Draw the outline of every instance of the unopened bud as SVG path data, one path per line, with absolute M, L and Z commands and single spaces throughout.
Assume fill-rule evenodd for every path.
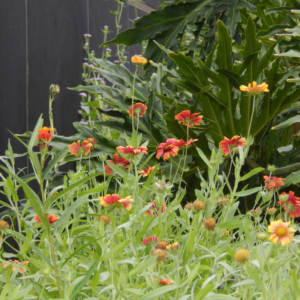
M 256 235 L 259 240 L 265 240 L 269 238 L 267 237 L 269 237 L 267 233 L 263 232 L 258 232 Z
M 284 202 L 288 201 L 289 197 L 289 194 L 282 194 L 280 195 L 279 196 L 279 200 Z
M 267 168 L 269 172 L 274 172 L 276 170 L 276 166 L 274 165 L 268 165 Z
M 50 87 L 50 90 L 52 94 L 56 95 L 60 93 L 60 87 L 57 85 L 52 84 Z

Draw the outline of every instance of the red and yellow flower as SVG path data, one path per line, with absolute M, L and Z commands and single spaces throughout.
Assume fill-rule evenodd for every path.
M 291 218 L 300 217 L 300 204 L 299 197 L 294 197 L 295 193 L 291 191 L 290 190 L 288 195 L 284 192 L 285 193 L 280 194 L 280 196 L 289 196 L 288 197 L 287 201 L 278 201 L 279 204 L 283 205 L 285 211 L 286 209 L 288 213 L 289 213 Z
M 291 222 L 284 222 L 280 219 L 276 221 L 271 221 L 271 223 L 268 227 L 268 232 L 271 232 L 272 234 L 269 238 L 273 243 L 278 244 L 281 242 L 282 246 L 285 246 L 291 243 L 291 239 L 293 238 L 295 230 L 294 228 L 290 228 L 288 227 L 290 223 Z
M 59 220 L 59 216 L 58 218 L 55 214 L 50 214 L 52 215 L 48 215 L 48 221 L 51 225 L 52 224 Z M 34 218 L 37 223 L 42 223 L 38 215 L 35 215 Z M 45 213 L 44 216 L 46 219 Z
M 3 267 L 5 268 L 11 266 L 9 265 L 14 264 L 23 265 L 20 267 L 12 266 L 13 271 L 17 270 L 18 269 L 19 269 L 19 273 L 21 273 L 22 274 L 26 269 L 27 268 L 22 266 L 26 266 L 29 262 L 30 261 L 25 261 L 21 262 L 16 260 L 8 260 L 9 264 L 5 263 L 3 263 Z
M 159 238 L 156 236 L 150 236 L 152 237 L 148 237 L 143 240 L 142 243 L 143 244 L 150 247 L 154 247 L 158 244 Z
M 270 177 L 266 176 L 264 176 L 265 182 L 265 187 L 267 190 L 276 191 L 282 186 L 284 186 L 283 178 L 278 178 L 274 176 Z
M 201 121 L 203 117 L 202 115 L 198 116 L 201 113 L 193 113 L 192 115 L 190 110 L 185 110 L 175 116 L 175 119 L 179 121 L 178 123 L 183 123 L 183 125 L 185 125 L 189 127 L 191 127 L 195 125 L 200 125 Z
M 129 161 L 122 157 L 120 158 L 118 154 L 114 154 L 114 160 L 108 160 L 108 162 L 112 163 L 117 166 L 124 170 L 125 168 L 126 170 L 129 166 Z M 106 174 L 107 176 L 110 175 L 113 171 L 110 166 L 106 165 L 104 169 L 106 170 Z
M 148 177 L 146 176 L 150 175 L 150 173 L 154 170 L 155 166 L 151 167 L 148 167 L 143 170 L 139 171 L 139 174 L 142 174 L 143 177 Z
M 137 65 L 143 65 L 147 63 L 147 59 L 141 56 L 135 55 L 134 56 L 133 55 L 131 59 L 132 63 L 133 63 Z
M 169 279 L 163 279 L 165 280 L 161 280 L 158 282 L 162 285 L 168 285 L 172 283 L 173 281 Z
M 149 210 L 144 213 L 147 215 L 154 215 L 158 216 L 158 213 L 160 209 L 159 208 L 156 203 L 156 200 L 152 200 L 154 201 L 148 203 L 148 205 L 150 204 Z M 164 213 L 166 210 L 166 205 L 164 204 L 162 204 L 161 211 L 161 213 Z
M 263 82 L 262 84 L 258 85 L 257 84 L 255 81 L 253 81 L 251 86 L 251 83 L 248 84 L 248 86 L 242 85 L 240 86 L 240 90 L 244 92 L 247 92 L 254 95 L 257 95 L 264 92 L 269 92 L 268 88 L 268 84 L 267 84 Z
M 241 146 L 242 148 L 246 145 L 245 138 L 240 138 L 240 136 L 235 136 L 230 139 L 229 139 L 226 137 L 224 137 L 224 140 L 219 143 L 221 144 L 219 144 L 222 149 L 223 153 L 223 155 L 227 156 L 229 153 L 236 152 L 238 151 L 238 147 Z
M 192 145 L 192 143 L 198 141 L 198 139 L 189 139 L 188 141 L 184 141 L 183 139 L 179 140 L 178 139 L 175 143 L 174 141 L 174 145 L 180 148 L 182 148 L 188 146 L 188 147 Z
M 130 116 L 131 117 L 135 118 L 136 116 L 143 117 L 143 116 L 146 112 L 147 108 L 147 106 L 146 106 L 142 103 L 137 103 L 133 105 L 129 108 L 128 112 Z
M 166 250 L 174 254 L 176 254 L 178 250 L 179 246 L 178 242 L 174 242 L 176 243 L 170 244 L 167 246 L 166 245 Z
M 40 140 L 44 143 L 48 143 L 50 142 L 52 138 L 52 134 L 54 130 L 53 128 L 43 127 L 42 129 L 38 129 L 39 135 L 38 134 L 38 139 Z
M 100 201 L 100 205 L 105 206 L 103 207 L 114 206 L 123 206 L 126 210 L 130 210 L 132 207 L 130 203 L 130 202 L 134 202 L 134 201 L 131 196 L 128 196 L 124 198 L 120 199 L 119 195 L 115 194 L 107 194 L 107 195 L 103 197 L 99 197 Z
M 95 150 L 95 146 L 97 143 L 96 139 L 92 137 L 90 137 L 85 140 L 92 144 L 91 148 L 94 152 Z
M 79 139 L 78 141 L 73 143 L 70 146 L 69 144 L 70 151 L 69 151 L 71 155 L 80 156 L 85 155 L 85 156 L 89 153 L 92 146 L 92 145 L 89 141 L 85 140 L 84 140 L 81 145 L 81 141 Z
M 130 146 L 123 147 L 125 146 L 119 146 L 116 148 L 119 153 L 122 153 L 132 157 L 133 156 L 137 155 L 141 153 L 148 155 L 147 148 L 148 147 L 142 146 L 137 148 L 133 148 L 135 147 L 128 145 Z
M 177 146 L 176 145 L 177 140 L 173 138 L 169 139 L 164 143 L 162 143 L 156 148 L 158 149 L 157 152 L 156 158 L 159 159 L 160 159 L 161 156 L 163 156 L 163 160 L 165 161 L 169 159 L 171 154 L 174 157 L 178 155 L 179 147 Z

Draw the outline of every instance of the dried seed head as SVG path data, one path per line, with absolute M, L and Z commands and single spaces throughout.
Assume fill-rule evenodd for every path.
M 9 229 L 10 227 L 9 223 L 3 220 L 0 220 L 0 230 Z
M 190 211 L 191 210 L 193 209 L 193 204 L 191 203 L 187 203 L 184 208 Z
M 205 208 L 205 204 L 204 202 L 200 200 L 197 200 L 193 202 L 192 205 L 194 209 L 198 211 L 206 209 Z
M 237 251 L 236 252 L 234 256 L 235 261 L 242 264 L 246 262 L 251 255 L 249 251 L 245 249 L 240 249 Z
M 161 261 L 166 259 L 167 255 L 166 251 L 161 249 L 157 249 L 153 251 L 152 256 L 157 256 L 157 261 Z
M 155 248 L 157 249 L 166 250 L 166 247 L 170 244 L 166 241 L 163 240 L 159 241 Z
M 216 222 L 213 218 L 209 217 L 209 218 L 204 219 L 203 223 L 205 228 L 208 230 L 213 230 L 216 226 Z

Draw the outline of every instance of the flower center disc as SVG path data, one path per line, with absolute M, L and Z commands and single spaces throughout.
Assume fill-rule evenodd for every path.
M 287 231 L 286 229 L 281 227 L 282 228 L 278 228 L 276 232 L 278 236 L 280 236 L 281 237 L 286 235 Z

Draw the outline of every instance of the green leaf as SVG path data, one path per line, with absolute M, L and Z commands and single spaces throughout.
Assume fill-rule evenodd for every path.
M 204 161 L 208 168 L 212 169 L 212 167 L 209 161 L 206 156 L 200 148 L 196 148 L 199 155 L 203 161 Z
M 273 127 L 272 126 L 272 130 L 276 130 L 288 127 L 289 126 L 290 126 L 295 123 L 299 123 L 300 121 L 300 115 L 299 115 L 292 117 L 281 123 Z
M 243 219 L 241 220 L 233 220 L 226 222 L 218 224 L 218 227 L 224 229 L 230 229 L 228 230 L 239 228 L 244 228 L 242 227 L 246 224 L 245 223 Z
M 298 51 L 293 50 L 289 50 L 289 51 L 284 53 L 274 54 L 276 56 L 280 56 L 291 57 L 295 57 L 300 58 L 300 52 Z
M 142 296 L 139 300 L 147 300 L 156 299 L 154 298 L 162 295 L 175 289 L 177 289 L 177 285 L 170 285 L 166 286 L 160 287 Z
M 140 263 L 129 272 L 128 275 L 130 277 L 134 276 L 140 272 L 141 272 L 147 269 L 149 266 L 154 265 L 157 259 L 157 257 L 156 256 L 152 256 L 150 257 L 142 262 L 143 263 Z
M 87 197 L 80 197 L 82 198 L 78 198 L 76 201 L 72 203 L 72 205 L 68 207 L 60 217 L 58 221 L 55 223 L 54 230 L 55 231 L 62 225 L 64 225 L 68 222 L 66 222 L 70 215 L 81 205 L 86 201 L 87 201 Z
M 204 298 L 207 294 L 213 290 L 214 286 L 213 284 L 209 283 L 208 285 L 203 288 L 201 288 L 199 292 L 195 295 L 194 300 L 200 300 L 204 299 Z
M 240 181 L 244 181 L 248 179 L 258 173 L 259 173 L 265 169 L 263 168 L 256 168 L 252 170 L 246 174 L 241 178 L 240 177 Z
M 263 294 L 264 296 L 266 293 L 265 286 L 262 280 L 260 275 L 259 275 L 255 269 L 249 266 L 247 266 L 247 271 L 251 278 L 254 280 L 256 284 L 259 289 Z
M 125 240 L 119 244 L 111 249 L 100 258 L 100 261 L 105 261 L 109 259 L 118 253 L 120 253 L 130 242 L 130 240 Z
M 206 299 L 204 300 L 237 300 L 239 299 L 231 296 L 220 294 L 216 295 L 218 294 L 214 295 L 204 298 Z
M 74 299 L 81 290 L 85 285 L 90 278 L 97 267 L 99 263 L 100 262 L 95 262 L 89 269 L 86 273 L 86 274 L 82 280 L 77 284 L 72 292 L 71 296 L 69 297 L 72 299 Z
M 55 156 L 50 162 L 47 166 L 47 167 L 44 171 L 42 177 L 43 180 L 45 180 L 45 179 L 48 174 L 57 163 L 68 153 L 69 149 L 68 147 L 64 147 L 59 153 L 55 154 Z
M 254 188 L 247 190 L 235 193 L 235 197 L 242 197 L 250 195 L 256 193 L 261 190 L 261 187 L 258 187 Z
M 39 284 L 36 282 L 32 280 L 30 280 L 30 282 L 36 291 L 39 296 L 40 294 L 39 298 L 43 300 L 53 299 L 53 298 L 49 293 L 48 291 Z
M 300 182 L 300 171 L 296 171 L 298 172 L 293 172 L 283 180 L 284 184 L 284 187 L 288 186 L 292 184 L 296 184 Z
M 36 246 L 28 241 L 27 241 L 26 237 L 21 234 L 18 232 L 12 230 L 6 229 L 6 232 L 13 236 L 14 236 L 20 240 L 21 240 L 29 246 L 36 254 L 52 268 L 52 265 L 50 259 L 44 255 L 42 251 Z

